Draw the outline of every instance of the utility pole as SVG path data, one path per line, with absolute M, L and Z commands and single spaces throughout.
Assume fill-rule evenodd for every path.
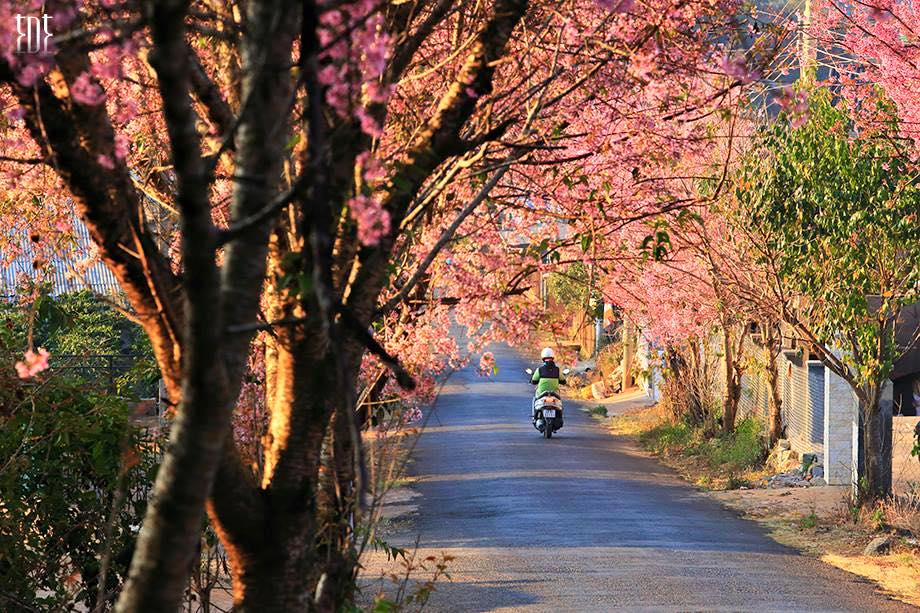
M 629 319 L 624 317 L 621 329 L 621 343 L 623 348 L 622 369 L 622 383 L 621 392 L 625 392 L 633 383 L 632 377 L 633 361 L 635 350 L 635 327 Z
M 806 88 L 813 86 L 817 79 L 817 68 L 816 49 L 815 42 L 810 32 L 812 25 L 812 11 L 811 0 L 804 0 L 801 21 L 801 28 L 799 40 L 799 44 L 800 52 L 799 56 L 800 72 L 800 84 Z

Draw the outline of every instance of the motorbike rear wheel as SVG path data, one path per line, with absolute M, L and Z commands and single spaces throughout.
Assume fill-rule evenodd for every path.
M 549 439 L 552 437 L 553 428 L 551 422 L 547 420 L 544 420 L 544 430 L 543 432 L 544 438 Z

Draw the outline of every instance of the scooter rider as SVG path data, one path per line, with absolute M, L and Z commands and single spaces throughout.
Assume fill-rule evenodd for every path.
M 554 352 L 551 348 L 547 347 L 541 351 L 541 357 L 543 364 L 532 374 L 531 383 L 536 386 L 534 398 L 537 399 L 547 394 L 552 394 L 561 399 L 559 388 L 560 384 L 566 384 L 565 373 L 557 366 L 554 360 Z

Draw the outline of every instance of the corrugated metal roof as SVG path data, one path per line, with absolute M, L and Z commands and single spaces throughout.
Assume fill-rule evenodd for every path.
M 65 252 L 51 254 L 49 258 L 49 267 L 40 271 L 34 269 L 33 262 L 37 255 L 35 246 L 27 234 L 23 233 L 18 244 L 20 253 L 8 263 L 0 249 L 0 293 L 6 300 L 15 297 L 18 291 L 19 280 L 22 276 L 34 280 L 40 278 L 51 283 L 53 296 L 87 289 L 102 295 L 117 296 L 121 294 L 121 288 L 111 271 L 101 261 L 96 261 L 80 274 L 76 273 L 77 263 L 91 256 L 93 252 L 91 239 L 87 227 L 78 219 L 74 219 L 73 224 L 74 244 Z

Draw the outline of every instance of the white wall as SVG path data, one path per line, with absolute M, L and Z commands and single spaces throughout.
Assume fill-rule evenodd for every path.
M 853 485 L 856 481 L 856 460 L 858 429 L 858 405 L 855 395 L 849 385 L 841 378 L 832 372 L 829 368 L 825 368 L 824 391 L 824 466 L 827 483 L 831 485 Z

